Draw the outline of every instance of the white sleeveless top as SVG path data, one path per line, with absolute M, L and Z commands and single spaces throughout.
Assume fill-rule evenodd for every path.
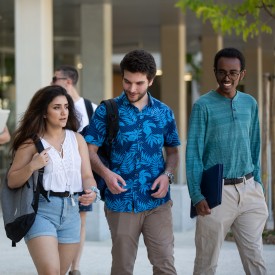
M 61 155 L 55 148 L 48 143 L 45 139 L 41 138 L 42 143 L 45 149 L 51 146 L 51 148 L 48 152 L 50 159 L 48 165 L 45 166 L 43 177 L 43 185 L 45 190 L 48 191 L 60 192 L 69 191 L 70 193 L 79 192 L 83 190 L 82 186 L 81 169 L 81 159 L 78 148 L 78 143 L 74 132 L 70 130 L 65 130 L 65 138 L 64 142 L 62 146 L 63 150 L 63 158 Z

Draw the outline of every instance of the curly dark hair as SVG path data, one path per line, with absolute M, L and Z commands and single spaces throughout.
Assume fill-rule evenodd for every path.
M 120 67 L 122 76 L 124 76 L 124 72 L 125 70 L 130 72 L 133 73 L 138 72 L 147 74 L 146 75 L 148 80 L 150 81 L 155 78 L 156 72 L 156 64 L 153 56 L 149 53 L 144 50 L 133 50 L 126 54 L 122 60 L 120 64 Z
M 37 91 L 32 98 L 26 111 L 20 119 L 18 128 L 14 131 L 13 140 L 11 146 L 12 154 L 19 148 L 19 146 L 25 143 L 27 144 L 27 139 L 35 139 L 36 135 L 43 136 L 46 130 L 46 124 L 44 116 L 47 112 L 48 105 L 58 96 L 66 96 L 68 103 L 68 108 L 69 112 L 68 119 L 65 129 L 69 129 L 75 131 L 79 128 L 79 119 L 75 110 L 73 99 L 71 97 L 63 87 L 56 85 L 50 85 L 52 86 L 47 86 Z
M 243 55 L 238 49 L 231 47 L 227 48 L 222 49 L 216 53 L 214 60 L 214 69 L 217 70 L 217 66 L 219 59 L 223 57 L 230 58 L 235 58 L 239 59 L 241 66 L 241 70 L 242 72 L 245 68 L 245 59 Z

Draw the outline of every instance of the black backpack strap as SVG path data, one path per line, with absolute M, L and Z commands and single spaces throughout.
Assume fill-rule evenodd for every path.
M 104 100 L 100 103 L 104 103 L 106 105 L 107 117 L 107 126 L 106 124 L 107 132 L 107 136 L 109 144 L 112 144 L 116 136 L 119 129 L 119 119 L 118 108 L 116 103 L 114 99 L 107 99 L 109 100 Z
M 38 176 L 37 183 L 35 191 L 34 200 L 32 205 L 34 209 L 35 212 L 37 212 L 38 208 L 39 196 L 42 190 L 44 190 L 43 185 L 43 179 L 44 167 L 43 167 L 38 170 Z M 42 143 L 40 138 L 34 137 L 36 138 L 33 138 L 36 148 L 39 154 L 40 153 L 44 150 L 44 147 Z M 47 200 L 49 199 L 45 197 Z
M 85 107 L 86 109 L 89 120 L 90 120 L 92 116 L 94 111 L 92 105 L 91 101 L 88 99 L 84 98 Z

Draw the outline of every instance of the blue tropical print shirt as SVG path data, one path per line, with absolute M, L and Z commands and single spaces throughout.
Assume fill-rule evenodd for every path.
M 140 110 L 129 102 L 124 92 L 119 97 L 115 98 L 119 112 L 119 131 L 114 141 L 110 155 L 110 169 L 121 176 L 127 184 L 127 191 L 120 194 L 112 194 L 107 188 L 105 192 L 105 204 L 108 209 L 118 212 L 132 212 L 136 213 L 153 209 L 167 202 L 170 198 L 170 189 L 167 193 L 166 197 L 160 199 L 150 196 L 155 191 L 151 187 L 156 178 L 165 171 L 165 162 L 163 152 L 163 147 L 175 147 L 181 144 L 180 142 L 173 112 L 168 106 L 151 96 L 149 92 L 149 104 Z M 95 145 L 99 147 L 106 143 L 106 108 L 104 104 L 100 104 L 96 110 L 88 128 L 85 138 L 86 142 Z

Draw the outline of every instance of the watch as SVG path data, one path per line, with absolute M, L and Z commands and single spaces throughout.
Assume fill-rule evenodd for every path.
M 97 187 L 93 186 L 91 186 L 90 189 L 91 190 L 96 193 L 96 198 L 94 202 L 96 202 L 100 201 L 101 198 L 99 189 Z
M 174 183 L 174 174 L 168 171 L 166 171 L 162 174 L 164 174 L 168 177 L 169 181 L 169 185 L 170 184 Z

